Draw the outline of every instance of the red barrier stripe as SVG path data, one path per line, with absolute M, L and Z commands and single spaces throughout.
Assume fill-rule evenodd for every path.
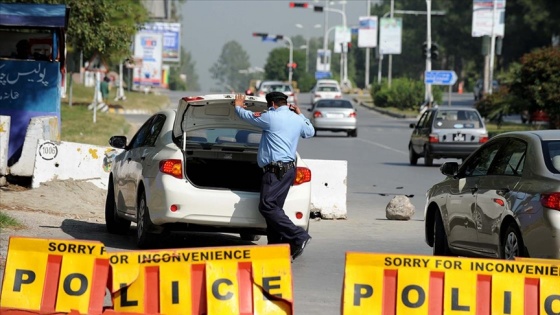
M 540 282 L 538 278 L 525 278 L 524 297 L 524 315 L 539 315 L 539 290 Z
M 205 270 L 206 264 L 193 264 L 191 267 L 191 285 L 192 291 L 191 295 L 192 303 L 192 314 L 199 315 L 207 314 L 207 304 L 206 287 Z
M 56 304 L 56 300 L 58 289 L 60 275 L 60 271 L 62 262 L 62 255 L 48 255 L 48 259 L 47 261 L 45 279 L 43 287 L 43 293 L 41 303 L 40 310 L 44 312 L 55 312 Z
M 239 286 L 239 315 L 253 315 L 253 292 L 252 269 L 252 262 L 238 262 L 238 271 L 237 275 Z
M 109 273 L 109 269 L 110 265 L 109 260 L 105 258 L 96 258 L 94 264 L 93 272 L 92 275 L 90 301 L 88 311 L 88 313 L 93 314 L 99 314 L 103 311 L 104 301 Z
M 149 314 L 159 314 L 159 295 L 160 291 L 159 282 L 159 266 L 146 266 L 145 269 L 145 278 L 144 299 L 145 303 L 144 308 L 144 313 Z
M 398 274 L 397 270 L 384 270 L 383 291 L 382 314 L 385 315 L 396 315 L 396 305 L 397 283 Z
M 476 306 L 476 315 L 491 315 L 492 299 L 491 300 L 492 294 L 492 276 L 488 275 L 477 275 Z
M 430 274 L 428 299 L 428 315 L 443 315 L 444 291 L 444 285 L 445 273 L 437 271 L 431 271 Z

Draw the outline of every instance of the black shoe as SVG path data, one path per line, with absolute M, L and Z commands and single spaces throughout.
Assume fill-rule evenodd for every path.
M 303 243 L 296 245 L 294 245 L 292 249 L 291 254 L 292 261 L 296 259 L 298 257 L 303 253 L 304 249 L 311 239 L 311 237 L 308 237 Z

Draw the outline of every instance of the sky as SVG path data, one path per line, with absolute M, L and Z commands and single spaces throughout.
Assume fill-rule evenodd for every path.
M 256 32 L 293 37 L 300 35 L 306 37 L 323 37 L 325 20 L 325 14 L 328 14 L 328 28 L 337 25 L 342 25 L 342 14 L 335 12 L 316 13 L 311 9 L 289 7 L 290 0 L 188 0 L 182 6 L 181 46 L 192 55 L 201 88 L 207 91 L 216 86 L 216 82 L 211 77 L 209 70 L 218 59 L 225 43 L 233 40 L 238 42 L 248 54 L 251 66 L 263 68 L 269 53 L 273 48 L 284 47 L 285 42 L 262 42 L 260 38 L 251 36 Z M 345 12 L 348 26 L 357 26 L 360 16 L 367 16 L 367 0 L 351 0 L 341 1 L 337 0 L 328 2 L 330 8 Z M 321 6 L 326 6 L 326 0 L 298 1 Z M 335 33 L 331 32 L 329 38 L 332 42 Z M 295 24 L 301 24 L 304 28 L 298 28 Z M 317 24 L 321 24 L 321 28 L 313 28 Z M 371 0 L 373 6 L 376 0 Z

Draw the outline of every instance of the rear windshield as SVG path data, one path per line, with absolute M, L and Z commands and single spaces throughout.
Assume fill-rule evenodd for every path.
M 344 100 L 331 100 L 327 101 L 318 101 L 315 107 L 318 108 L 349 108 L 349 109 L 353 108 L 352 103 L 348 101 Z
M 322 85 L 317 87 L 317 91 L 326 92 L 337 92 L 339 91 L 338 87 L 333 85 L 333 86 Z
M 187 145 L 190 142 L 213 144 L 236 143 L 258 146 L 261 136 L 261 132 L 252 130 L 239 129 L 233 128 L 208 128 L 206 129 L 200 129 L 187 132 L 186 138 L 187 140 Z
M 553 173 L 560 174 L 560 141 L 543 141 L 543 152 L 545 163 L 548 169 Z
M 482 128 L 483 125 L 480 116 L 477 111 L 469 110 L 438 110 L 433 124 L 435 129 L 461 129 L 465 128 L 469 129 L 478 128 Z
M 278 85 L 267 85 L 263 86 L 262 90 L 264 91 L 271 92 L 288 92 L 292 91 L 292 89 L 290 85 L 280 84 L 276 84 Z

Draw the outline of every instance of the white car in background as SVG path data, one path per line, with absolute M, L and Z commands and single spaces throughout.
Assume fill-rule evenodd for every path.
M 295 92 L 292 86 L 288 83 L 280 81 L 264 81 L 260 84 L 255 96 L 265 97 L 266 94 L 270 92 L 281 92 L 288 96 L 287 102 L 290 104 L 294 104 L 297 105 L 297 97 Z
M 336 84 L 330 83 L 317 83 L 311 91 L 311 102 L 312 104 L 316 102 L 321 99 L 342 99 L 343 95 L 342 91 L 337 82 Z
M 109 145 L 124 150 L 114 158 L 109 176 L 105 211 L 106 227 L 111 234 L 127 234 L 132 222 L 136 222 L 136 245 L 141 248 L 150 247 L 158 234 L 167 231 L 192 231 L 238 233 L 243 240 L 254 241 L 266 233 L 266 223 L 258 209 L 261 182 L 263 171 L 257 164 L 257 152 L 262 130 L 239 119 L 233 107 L 234 94 L 222 94 L 182 98 L 177 109 L 165 109 L 155 114 L 147 120 L 128 143 L 126 136 L 112 136 Z M 309 228 L 311 188 L 311 172 L 298 154 L 295 180 L 285 201 L 284 209 L 289 218 L 297 225 L 305 229 Z M 257 113 L 267 109 L 266 99 L 249 95 L 246 99 L 246 108 Z

